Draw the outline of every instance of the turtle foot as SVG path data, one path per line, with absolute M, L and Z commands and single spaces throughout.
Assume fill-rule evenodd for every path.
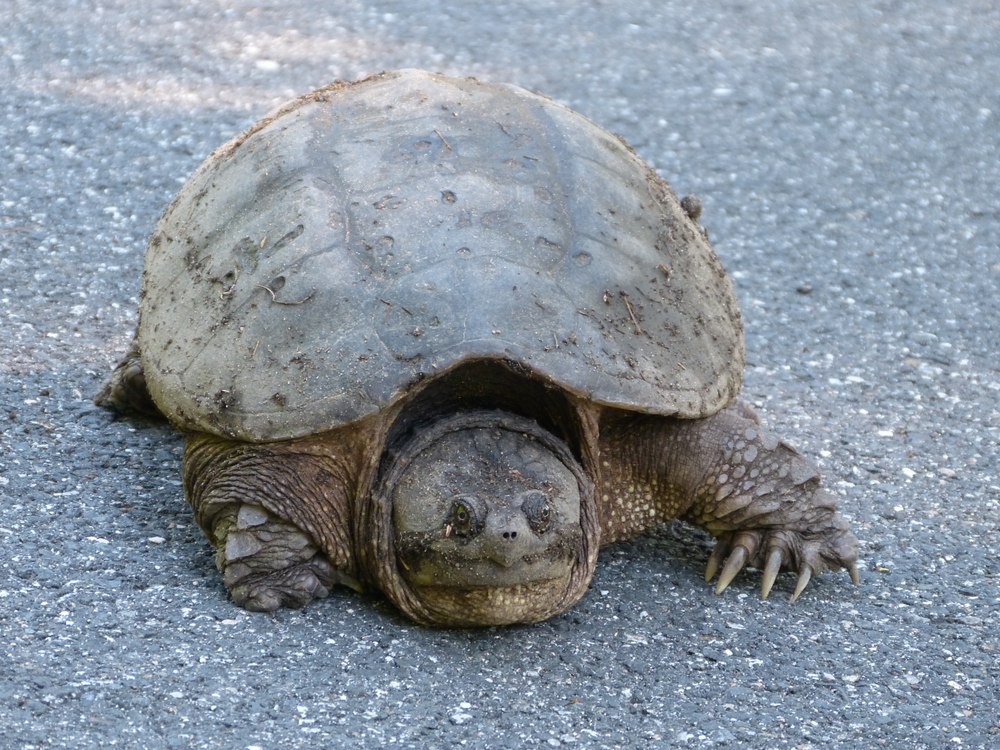
M 831 512 L 823 526 L 803 530 L 781 529 L 748 529 L 720 533 L 706 568 L 705 580 L 710 581 L 721 568 L 715 591 L 720 595 L 744 567 L 763 569 L 761 597 L 766 600 L 779 573 L 785 571 L 797 572 L 798 580 L 790 601 L 796 600 L 814 575 L 826 570 L 847 569 L 854 585 L 859 583 L 857 563 L 857 539 L 848 527 L 846 520 L 835 512 Z M 815 495 L 828 495 L 831 506 L 834 499 L 822 490 Z
M 237 605 L 249 611 L 260 612 L 272 612 L 282 607 L 293 608 L 301 608 L 314 599 L 321 599 L 327 597 L 332 586 L 331 576 L 332 568 L 329 563 L 317 556 L 314 560 L 268 574 L 260 575 L 248 575 L 229 587 L 230 593 Z
M 215 526 L 217 545 L 216 563 L 236 604 L 250 611 L 273 611 L 281 607 L 301 608 L 314 599 L 325 598 L 335 584 L 361 588 L 355 579 L 334 567 L 319 549 L 310 535 L 296 526 L 273 515 L 261 506 L 243 504 L 235 514 L 229 513 L 219 518 Z

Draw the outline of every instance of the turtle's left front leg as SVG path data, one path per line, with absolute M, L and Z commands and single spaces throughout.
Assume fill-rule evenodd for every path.
M 643 418 L 628 431 L 635 457 L 633 471 L 646 476 L 646 485 L 656 485 L 654 494 L 662 518 L 678 517 L 711 533 L 718 540 L 708 562 L 705 578 L 710 581 L 722 567 L 715 593 L 721 593 L 744 566 L 763 569 L 762 596 L 766 598 L 779 572 L 789 570 L 799 575 L 792 601 L 796 599 L 813 576 L 825 570 L 847 569 L 857 585 L 857 541 L 846 520 L 837 510 L 836 498 L 821 487 L 817 466 L 761 426 L 752 408 L 740 402 L 709 418 L 692 420 Z

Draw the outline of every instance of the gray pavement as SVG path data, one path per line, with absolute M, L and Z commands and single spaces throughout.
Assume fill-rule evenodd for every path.
M 159 748 L 515 747 L 1000 748 L 1000 189 L 1000 8 L 987 0 L 557 2 L 241 2 L 0 0 L 0 748 L 111 747 Z M 744 395 L 777 431 L 817 460 L 862 541 L 862 582 L 854 589 L 845 574 L 820 576 L 794 606 L 787 603 L 795 579 L 782 575 L 767 603 L 758 600 L 759 572 L 745 573 L 720 598 L 700 579 L 712 540 L 677 523 L 604 551 L 592 589 L 572 611 L 540 625 L 472 631 L 432 631 L 404 622 L 382 598 L 340 592 L 303 610 L 249 615 L 230 604 L 179 488 L 180 437 L 159 422 L 117 420 L 89 402 L 100 380 L 124 350 L 134 325 L 144 239 L 177 187 L 212 149 L 280 101 L 329 81 L 407 65 L 507 82 L 542 91 L 624 136 L 681 193 L 698 193 L 714 246 L 735 280 L 746 320 L 748 356 Z

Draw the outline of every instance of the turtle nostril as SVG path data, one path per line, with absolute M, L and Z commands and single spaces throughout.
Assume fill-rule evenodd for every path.
M 511 531 L 513 532 L 504 532 L 502 536 L 503 536 L 504 539 L 513 539 L 517 537 L 517 532 L 515 531 Z

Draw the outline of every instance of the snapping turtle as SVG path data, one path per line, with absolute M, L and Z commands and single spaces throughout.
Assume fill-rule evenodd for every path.
M 516 88 L 406 69 L 351 83 L 338 82 L 285 104 L 215 151 L 182 188 L 152 233 L 147 249 L 138 329 L 132 348 L 96 397 L 98 404 L 161 413 L 188 435 L 182 470 L 185 491 L 235 602 L 252 611 L 301 606 L 337 585 L 378 587 L 408 616 L 421 623 L 456 626 L 538 621 L 570 608 L 589 587 L 599 548 L 678 516 L 717 537 L 705 580 L 722 568 L 716 592 L 724 590 L 743 566 L 763 568 L 763 597 L 783 569 L 799 574 L 793 600 L 815 573 L 845 567 L 857 583 L 856 541 L 810 462 L 761 426 L 751 408 L 737 400 L 744 362 L 742 323 L 731 284 L 696 221 L 701 206 L 692 196 L 681 200 L 622 140 L 561 105 Z

